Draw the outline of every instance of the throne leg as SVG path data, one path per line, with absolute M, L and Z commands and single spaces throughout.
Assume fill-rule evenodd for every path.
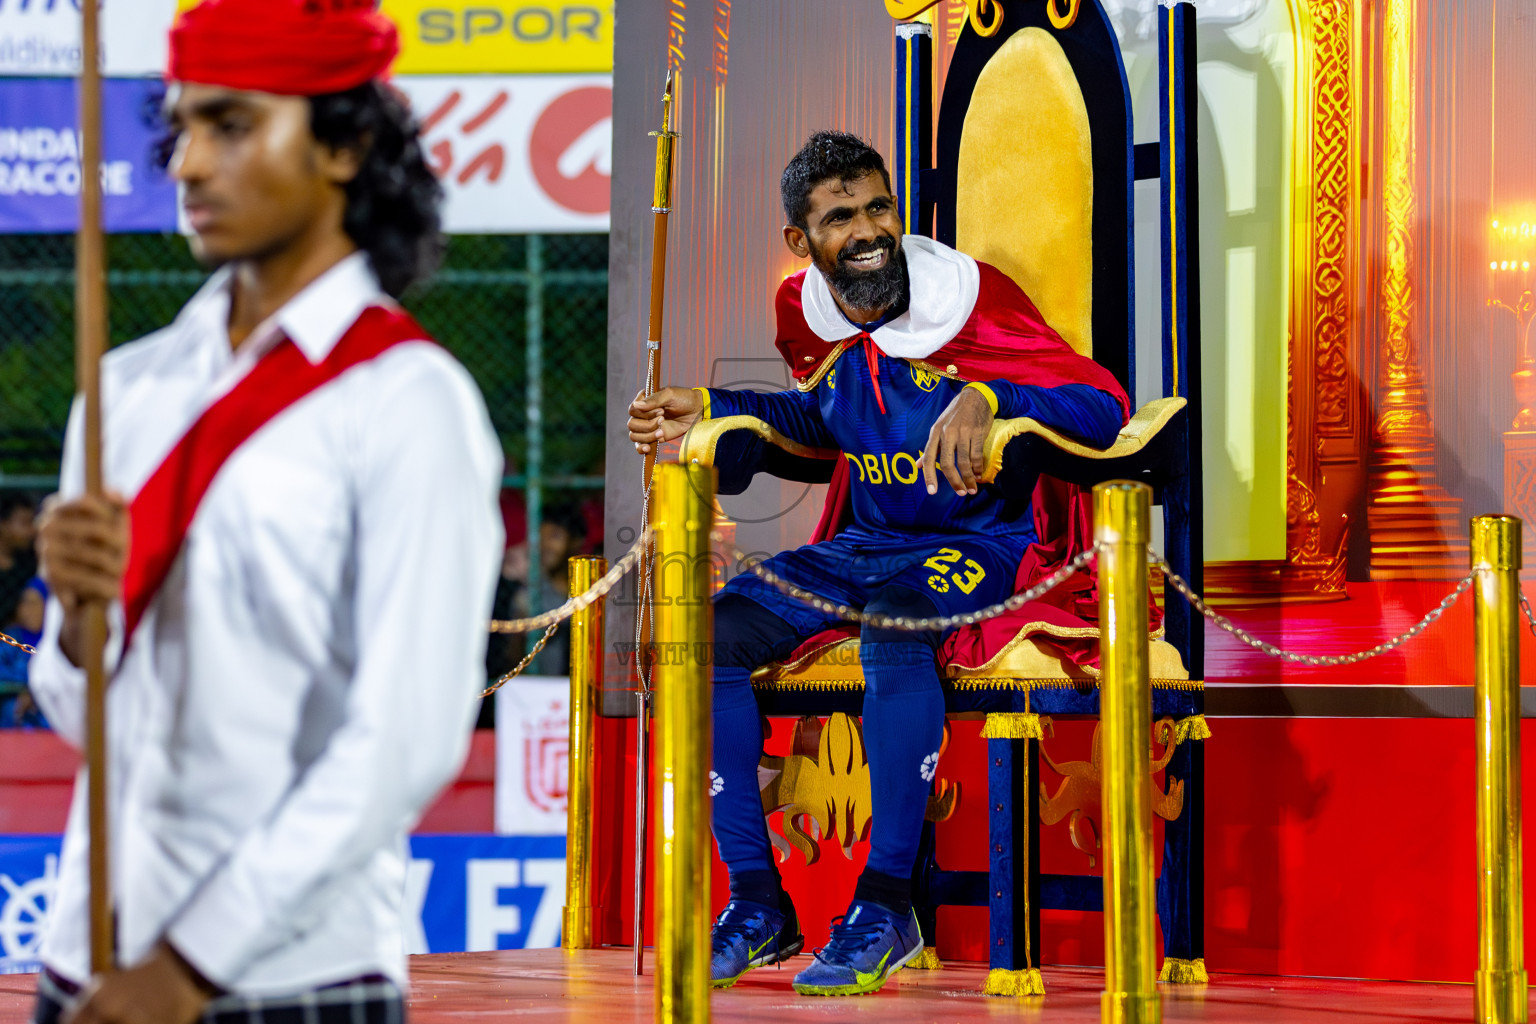
M 1203 984 L 1209 980 L 1203 960 L 1204 893 L 1203 820 L 1204 744 L 1196 740 L 1187 740 L 1179 745 L 1167 767 L 1166 776 L 1169 781 L 1182 780 L 1185 786 L 1183 810 L 1176 820 L 1165 822 L 1162 868 L 1156 888 L 1158 914 L 1163 932 L 1165 955 L 1159 981 L 1177 984 Z
M 933 896 L 931 880 L 939 871 L 936 855 L 936 827 L 933 821 L 924 821 L 916 863 L 913 906 L 924 945 L 920 954 L 906 965 L 906 969 L 919 970 L 939 970 L 943 967 L 936 951 L 936 922 L 938 905 Z
M 989 844 L 989 975 L 982 991 L 988 995 L 1044 995 L 1043 982 L 1035 958 L 1039 940 L 1038 921 L 1039 872 L 1033 862 L 1038 840 L 1038 794 L 1031 780 L 1036 740 L 1019 738 L 992 738 L 987 740 Z

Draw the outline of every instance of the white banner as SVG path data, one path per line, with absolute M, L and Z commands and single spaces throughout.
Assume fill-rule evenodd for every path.
M 519 676 L 496 691 L 496 735 L 495 830 L 502 835 L 533 836 L 565 835 L 567 820 L 569 737 L 569 680 L 565 677 Z
M 392 82 L 406 93 L 423 125 L 428 161 L 443 182 L 446 192 L 445 229 L 451 233 L 600 232 L 608 231 L 611 164 L 611 75 L 457 76 L 399 76 Z
M 78 0 L 0 0 L 0 75 L 33 76 L 77 75 L 80 67 L 80 16 Z M 106 75 L 120 77 L 161 76 L 165 67 L 167 33 L 176 13 L 177 0 L 101 0 L 103 70 Z

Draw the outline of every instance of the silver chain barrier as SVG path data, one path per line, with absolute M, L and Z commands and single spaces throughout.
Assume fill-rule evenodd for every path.
M 615 588 L 623 577 L 633 570 L 651 539 L 651 532 L 647 528 L 630 549 L 587 591 L 571 597 L 557 608 L 529 617 L 507 620 L 492 620 L 489 626 L 490 632 L 499 634 L 526 633 L 554 626 L 599 601 Z
M 919 632 L 947 630 L 956 626 L 976 624 L 1020 609 L 1026 604 L 1039 598 L 1078 572 L 1096 557 L 1097 550 L 1091 546 L 1033 588 L 1012 595 L 1003 601 L 976 611 L 947 616 L 918 618 L 871 613 L 826 599 L 781 578 L 738 549 L 734 549 L 734 556 L 747 570 L 788 596 L 841 620 L 884 629 Z
M 1533 634 L 1536 634 L 1536 613 L 1533 613 L 1532 607 L 1522 588 L 1517 586 L 1517 592 L 1519 595 L 1520 603 L 1525 615 L 1528 624 Z
M 1344 655 L 1328 656 L 1305 655 L 1287 651 L 1254 636 L 1211 608 L 1172 568 L 1162 556 L 1149 550 L 1150 560 L 1161 569 L 1167 580 L 1201 615 L 1248 646 L 1263 653 L 1289 662 L 1316 667 L 1332 667 L 1355 664 L 1393 650 L 1421 633 L 1442 616 L 1471 587 L 1476 573 L 1471 572 L 1459 582 L 1453 591 L 1417 623 L 1400 635 L 1364 650 Z
M 559 628 L 560 622 L 555 622 L 549 626 L 541 637 L 521 660 L 509 671 L 483 690 L 480 695 L 482 699 L 493 694 L 505 684 L 520 675 L 553 637 Z
M 648 529 L 618 562 L 587 591 L 571 597 L 559 607 L 532 617 L 508 620 L 491 620 L 488 631 L 500 634 L 532 632 L 542 628 L 545 632 L 532 649 L 513 669 L 482 692 L 482 697 L 492 693 L 506 682 L 520 674 L 554 636 L 559 624 L 605 597 L 633 569 L 650 538 Z M 0 642 L 21 650 L 30 655 L 37 653 L 35 648 L 0 632 Z
M 30 645 L 21 642 L 3 633 L 0 633 L 0 642 L 21 650 L 30 655 L 36 653 L 36 649 Z
M 1090 547 L 1036 586 L 980 610 L 950 616 L 918 618 L 870 613 L 831 601 L 786 581 L 737 548 L 733 556 L 749 571 L 788 596 L 844 621 L 903 631 L 941 631 L 961 625 L 972 625 L 1015 611 L 1060 585 L 1095 559 L 1098 549 Z M 1158 552 L 1149 550 L 1149 559 L 1183 598 L 1208 620 L 1249 647 L 1276 658 L 1313 667 L 1333 667 L 1355 664 L 1391 651 L 1422 633 L 1445 613 L 1473 585 L 1475 570 L 1461 579 L 1451 593 L 1406 632 L 1370 648 L 1345 655 L 1328 656 L 1296 654 L 1258 638 L 1209 606 Z M 527 618 L 490 621 L 490 632 L 505 634 L 546 630 L 533 648 L 514 668 L 482 692 L 486 697 L 523 671 L 553 637 L 560 623 L 605 597 L 637 565 L 652 536 L 648 529 L 593 587 L 549 611 Z M 1536 635 L 1536 612 L 1522 590 L 1518 596 L 1530 629 Z M 0 632 L 0 642 L 34 655 L 35 648 Z
M 733 556 L 751 572 L 786 595 L 841 620 L 901 631 L 940 631 L 962 625 L 971 625 L 1014 611 L 1046 594 L 1095 559 L 1097 547 L 1087 549 L 1035 587 L 978 611 L 942 617 L 918 618 L 867 613 L 829 600 L 784 580 L 736 548 Z M 1315 667 L 1334 667 L 1355 664 L 1388 652 L 1416 637 L 1441 617 L 1470 588 L 1476 576 L 1473 571 L 1460 580 L 1452 592 L 1413 626 L 1394 638 L 1361 651 L 1335 656 L 1297 654 L 1258 638 L 1211 608 L 1172 568 L 1160 554 L 1149 550 L 1149 561 L 1162 571 L 1168 581 L 1200 614 L 1253 649 L 1282 660 Z M 1532 630 L 1536 634 L 1536 614 L 1522 592 L 1521 601 Z

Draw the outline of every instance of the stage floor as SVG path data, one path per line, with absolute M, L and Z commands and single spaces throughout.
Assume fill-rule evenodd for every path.
M 413 1024 L 433 1024 L 514 1019 L 529 1024 L 545 1021 L 636 1024 L 652 1021 L 652 976 L 634 979 L 629 949 L 605 949 L 569 955 L 558 949 L 412 957 L 413 990 L 410 1003 Z M 1047 992 L 1045 998 L 989 998 L 978 993 L 987 971 L 979 965 L 951 964 L 941 971 L 902 971 L 873 997 L 813 1000 L 795 995 L 790 986 L 793 973 L 810 960 L 802 956 L 781 971 L 771 968 L 751 972 L 736 987 L 714 994 L 711 1018 L 716 1022 L 779 1022 L 809 1012 L 820 1022 L 865 1020 L 893 1024 L 960 1021 L 980 1017 L 1043 1021 L 1098 1022 L 1102 970 L 1050 966 L 1043 970 Z M 1291 1022 L 1395 1022 L 1464 1022 L 1472 1019 L 1472 986 L 1216 975 L 1208 987 L 1164 987 L 1164 1021 L 1287 1024 Z M 26 1024 L 31 1004 L 32 976 L 0 976 L 0 1024 Z

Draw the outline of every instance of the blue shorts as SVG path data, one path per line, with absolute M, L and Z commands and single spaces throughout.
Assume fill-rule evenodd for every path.
M 1018 567 L 1031 541 L 1026 537 L 954 533 L 923 535 L 879 535 L 852 527 L 828 541 L 780 553 L 762 564 L 775 575 L 834 603 L 862 609 L 890 586 L 907 588 L 929 599 L 940 616 L 958 615 L 1000 603 L 1013 593 Z M 732 578 L 720 593 L 744 596 L 786 620 L 802 638 L 809 638 L 841 621 L 781 591 L 746 569 Z

